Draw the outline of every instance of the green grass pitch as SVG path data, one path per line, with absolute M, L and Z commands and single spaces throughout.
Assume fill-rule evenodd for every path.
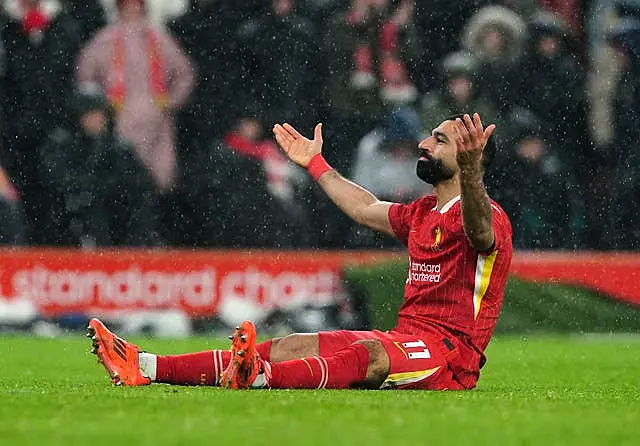
M 0 336 L 0 445 L 110 445 L 331 445 L 448 445 L 640 445 L 640 337 L 629 336 L 569 337 L 536 336 L 495 338 L 488 350 L 489 360 L 477 389 L 469 392 L 333 391 L 225 391 L 215 388 L 157 385 L 144 388 L 113 388 L 90 350 L 88 339 L 79 336 L 43 339 Z M 146 350 L 168 354 L 202 350 L 228 345 L 206 337 L 182 341 L 135 339 Z

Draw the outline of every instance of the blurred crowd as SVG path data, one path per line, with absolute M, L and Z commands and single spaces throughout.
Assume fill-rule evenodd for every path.
M 324 122 L 325 158 L 344 175 L 373 191 L 381 199 L 406 202 L 430 191 L 415 175 L 417 142 L 448 116 L 462 112 L 479 112 L 486 123 L 495 122 L 498 149 L 484 179 L 490 194 L 511 215 L 517 249 L 640 249 L 640 214 L 632 209 L 640 190 L 640 0 L 140 0 L 4 0 L 0 14 L 0 244 L 74 246 L 345 248 L 395 247 L 397 242 L 353 225 L 333 206 L 303 170 L 285 159 L 270 134 L 274 122 L 289 122 L 310 136 L 315 122 Z

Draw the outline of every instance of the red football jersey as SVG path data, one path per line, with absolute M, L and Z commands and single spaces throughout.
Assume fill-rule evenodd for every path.
M 459 353 L 450 360 L 450 367 L 461 384 L 468 388 L 474 387 L 478 378 L 480 369 L 485 363 L 484 351 L 492 335 L 501 307 L 508 271 L 512 256 L 512 229 L 507 215 L 496 202 L 491 201 L 495 239 L 494 249 L 489 252 L 480 252 L 472 247 L 463 230 L 460 195 L 453 199 L 440 209 L 436 209 L 436 197 L 430 194 L 409 204 L 393 204 L 389 211 L 389 219 L 394 232 L 399 239 L 408 246 L 409 264 L 404 301 L 399 311 L 397 331 L 415 334 L 427 332 L 442 335 L 452 341 Z

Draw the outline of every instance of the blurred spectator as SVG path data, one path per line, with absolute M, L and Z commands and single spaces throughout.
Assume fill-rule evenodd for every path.
M 302 128 L 311 128 L 316 124 L 318 97 L 323 79 L 319 76 L 320 61 L 317 44 L 318 37 L 311 22 L 295 13 L 295 0 L 270 0 L 271 10 L 263 16 L 248 21 L 241 25 L 238 31 L 238 40 L 240 47 L 240 62 L 242 67 L 243 91 L 249 96 L 240 98 L 240 102 L 256 102 L 264 105 L 264 122 L 271 124 L 277 121 L 294 122 Z
M 140 162 L 132 147 L 115 136 L 110 108 L 107 100 L 98 89 L 77 92 L 72 100 L 75 114 L 74 125 L 68 130 L 60 128 L 53 131 L 41 149 L 43 182 L 53 195 L 52 208 L 54 220 L 49 230 L 56 237 L 54 241 L 56 245 L 92 246 L 155 245 L 159 243 L 154 212 L 155 199 L 153 183 L 149 173 Z
M 628 29 L 640 27 L 640 0 L 597 0 L 590 4 L 586 12 L 587 18 L 587 28 L 589 67 L 587 89 L 589 101 L 588 118 L 591 136 L 596 146 L 601 148 L 613 143 L 613 99 L 617 82 L 621 72 L 621 61 L 611 43 L 607 38 L 612 35 L 626 32 Z
M 161 26 L 171 18 L 179 15 L 185 12 L 187 8 L 189 0 L 145 0 L 147 7 L 149 19 L 154 26 Z M 100 0 L 106 9 L 111 22 L 115 21 L 118 16 L 118 4 L 119 0 Z
M 7 140 L 6 123 L 9 117 L 5 114 L 6 100 L 6 92 L 7 58 L 6 49 L 4 45 L 4 39 L 0 37 L 0 165 L 7 165 L 9 162 L 6 151 Z M 4 9 L 0 8 L 0 36 L 4 36 L 4 30 L 7 24 L 9 18 L 5 13 Z
M 308 178 L 303 171 L 289 161 L 279 149 L 274 141 L 266 136 L 258 115 L 246 110 L 237 120 L 233 129 L 225 134 L 224 143 L 230 149 L 243 156 L 252 158 L 259 161 L 265 171 L 268 186 L 271 194 L 284 202 L 291 201 L 294 197 L 294 186 L 296 182 L 304 181 Z
M 426 94 L 423 99 L 420 112 L 423 131 L 430 133 L 435 128 L 447 117 L 462 113 L 479 113 L 485 123 L 494 123 L 498 126 L 497 117 L 497 110 L 493 103 L 484 95 L 483 85 L 478 85 L 477 77 L 478 63 L 475 57 L 465 52 L 455 52 L 447 56 L 442 62 L 440 86 Z
M 28 237 L 31 243 L 44 243 L 48 240 L 45 229 L 48 212 L 47 205 L 47 191 L 42 188 L 38 173 L 38 157 L 37 150 L 47 133 L 66 120 L 66 102 L 72 89 L 74 63 L 80 43 L 80 30 L 76 21 L 63 11 L 60 2 L 51 0 L 12 0 L 4 3 L 9 20 L 2 30 L 2 43 L 5 53 L 4 103 L 2 107 L 6 117 L 6 169 L 21 195 L 29 229 Z
M 78 62 L 78 81 L 98 84 L 105 91 L 116 113 L 117 130 L 119 135 L 133 144 L 141 160 L 150 170 L 156 185 L 164 194 L 175 185 L 179 175 L 175 145 L 175 133 L 173 115 L 187 100 L 194 82 L 194 72 L 189 62 L 173 39 L 166 33 L 150 24 L 146 14 L 145 0 L 117 0 L 119 15 L 117 22 L 103 30 L 83 49 Z
M 363 137 L 358 146 L 358 150 L 353 172 L 353 181 L 369 190 L 381 200 L 396 202 L 409 202 L 429 192 L 431 188 L 416 176 L 416 166 L 418 155 L 417 145 L 421 139 L 420 122 L 417 112 L 408 106 L 388 113 L 382 124 L 377 127 Z M 371 247 L 400 246 L 395 241 L 366 228 L 353 226 L 350 246 Z
M 428 1 L 416 1 L 416 16 L 415 21 L 422 44 L 423 50 L 421 58 L 430 65 L 423 68 L 415 75 L 422 92 L 437 89 L 441 81 L 437 68 L 445 56 L 457 50 L 464 25 L 479 9 L 493 2 L 489 0 L 430 0 Z
M 95 34 L 107 24 L 107 18 L 104 8 L 101 3 L 97 1 L 75 0 L 63 0 L 67 11 L 78 23 L 80 30 L 80 38 L 83 43 L 94 37 Z
M 526 21 L 528 21 L 532 18 L 535 13 L 539 12 L 542 8 L 541 4 L 539 0 L 501 0 L 498 2 L 494 2 L 507 7 L 516 13 Z
M 582 43 L 578 0 L 474 0 L 417 2 L 412 0 L 105 0 L 5 0 L 0 15 L 0 136 L 0 161 L 21 199 L 7 199 L 0 174 L 0 244 L 8 215 L 18 234 L 10 239 L 20 243 L 22 230 L 31 243 L 111 244 L 128 242 L 85 233 L 111 233 L 109 219 L 102 219 L 103 190 L 96 191 L 100 206 L 86 206 L 88 196 L 73 189 L 65 199 L 42 162 L 65 163 L 87 174 L 72 187 L 90 190 L 100 158 L 103 136 L 93 139 L 82 132 L 77 119 L 70 124 L 67 105 L 72 89 L 74 62 L 78 61 L 77 80 L 98 83 L 113 106 L 117 134 L 131 141 L 137 156 L 151 174 L 158 195 L 147 204 L 162 203 L 150 213 L 164 221 L 163 239 L 191 246 L 390 246 L 387 241 L 351 231 L 352 226 L 323 195 L 308 206 L 304 201 L 317 191 L 303 172 L 288 163 L 262 131 L 276 120 L 292 121 L 308 132 L 318 120 L 325 122 L 326 156 L 334 167 L 388 199 L 401 201 L 415 189 L 396 186 L 415 177 L 411 143 L 399 137 L 415 134 L 415 106 L 427 133 L 449 114 L 477 110 L 486 122 L 497 122 L 508 151 L 486 175 L 489 189 L 493 180 L 503 185 L 505 208 L 513 214 L 520 247 L 573 247 L 585 242 L 591 248 L 640 248 L 640 218 L 628 204 L 640 196 L 640 124 L 640 0 L 598 0 L 582 2 L 590 55 L 588 83 L 577 50 Z M 167 20 L 173 39 L 155 26 Z M 76 58 L 81 42 L 92 39 L 80 58 Z M 317 224 L 317 234 L 298 228 Z M 583 217 L 589 225 L 589 234 L 582 234 Z M 243 108 L 248 101 L 263 110 Z M 197 86 L 190 96 L 197 66 Z M 181 130 L 176 140 L 174 119 Z M 542 4 L 558 14 L 543 12 Z M 464 51 L 454 53 L 460 40 Z M 100 31 L 108 20 L 117 22 Z M 81 139 L 88 146 L 76 150 Z M 111 137 L 120 152 L 122 143 Z M 180 42 L 184 56 L 172 39 Z
M 241 16 L 235 3 L 228 0 L 192 0 L 192 4 L 186 13 L 168 22 L 168 28 L 187 54 L 195 63 L 198 68 L 197 84 L 191 99 L 179 117 L 181 150 L 197 150 L 201 142 L 208 146 L 213 139 L 221 136 L 224 131 L 230 127 L 238 94 L 242 89 L 236 39 L 235 36 Z
M 273 139 L 266 136 L 258 113 L 253 113 L 248 109 L 238 117 L 232 130 L 225 134 L 223 142 L 226 147 L 240 155 L 258 161 L 264 170 L 267 187 L 270 196 L 277 200 L 272 204 L 280 208 L 287 213 L 292 232 L 308 232 L 308 219 L 307 212 L 300 199 L 306 190 L 305 186 L 308 182 L 308 176 L 304 171 L 289 161 L 279 149 Z M 300 243 L 299 236 L 294 238 Z
M 562 138 L 562 149 L 559 155 L 572 171 L 577 172 L 584 164 L 589 146 L 586 141 L 587 125 L 585 117 L 585 104 L 584 100 L 585 86 L 583 70 L 577 60 L 576 54 L 571 52 L 571 47 L 569 31 L 559 17 L 547 12 L 542 12 L 535 15 L 530 24 L 529 49 L 522 63 L 522 72 L 528 74 L 522 77 L 522 93 L 512 101 L 529 109 L 541 119 L 543 128 L 550 129 L 552 134 Z
M 327 76 L 327 97 L 330 110 L 330 123 L 326 126 L 327 140 L 336 141 L 326 148 L 326 156 L 336 167 L 348 175 L 356 143 L 367 131 L 376 126 L 385 114 L 385 110 L 405 104 L 412 104 L 419 95 L 412 75 L 418 72 L 422 58 L 421 49 L 413 21 L 414 1 L 402 0 L 396 3 L 389 0 L 353 0 L 348 11 L 337 14 L 331 21 L 324 39 Z
M 540 0 L 543 7 L 552 11 L 562 18 L 564 22 L 568 24 L 569 29 L 574 33 L 581 32 L 582 28 L 582 14 L 580 0 Z
M 486 181 L 490 195 L 499 203 L 509 215 L 514 229 L 514 247 L 521 249 L 573 249 L 581 247 L 584 222 L 584 215 L 578 192 L 579 187 L 572 172 L 562 162 L 558 154 L 553 137 L 542 128 L 540 122 L 530 111 L 520 108 L 515 108 L 508 117 L 503 130 L 502 147 L 489 168 Z
M 522 87 L 523 75 L 518 69 L 526 40 L 526 24 L 518 14 L 503 6 L 489 6 L 482 9 L 469 20 L 463 32 L 462 39 L 463 47 L 474 55 L 480 62 L 478 78 L 482 85 L 483 90 L 498 107 L 501 114 L 506 116 L 514 98 L 518 97 Z
M 624 150 L 620 143 L 619 112 L 616 98 L 621 92 L 619 88 L 623 78 L 630 78 L 629 61 L 621 44 L 626 36 L 640 31 L 640 0 L 598 0 L 589 4 L 586 12 L 587 33 L 589 48 L 589 71 L 587 77 L 588 108 L 587 113 L 588 125 L 595 149 L 588 161 L 590 176 L 582 181 L 592 198 L 586 201 L 588 214 L 590 247 L 602 249 L 626 245 L 626 241 L 622 239 L 626 225 L 616 225 L 613 216 L 614 210 L 612 203 L 615 199 L 618 179 L 615 172 L 619 152 Z
M 630 28 L 623 32 L 618 32 L 609 37 L 616 47 L 622 62 L 622 76 L 617 84 L 613 106 L 614 140 L 603 158 L 608 160 L 612 169 L 609 177 L 612 208 L 608 215 L 608 222 L 605 241 L 609 248 L 619 249 L 626 248 L 640 248 L 640 218 L 636 210 L 628 204 L 635 202 L 640 194 L 640 34 L 640 28 Z
M 428 191 L 428 186 L 415 175 L 418 152 L 417 146 L 421 138 L 420 120 L 415 110 L 409 107 L 405 107 L 388 113 L 382 124 L 377 127 L 363 137 L 358 146 L 357 156 L 352 175 L 354 181 L 369 190 L 380 199 L 397 202 L 409 202 L 421 196 Z
M 205 150 L 190 153 L 185 172 L 185 198 L 182 213 L 185 238 L 184 243 L 190 246 L 223 247 L 281 247 L 306 246 L 298 236 L 301 231 L 298 226 L 303 215 L 292 211 L 295 206 L 292 184 L 289 182 L 292 166 L 278 151 L 271 140 L 264 139 L 262 126 L 252 113 L 239 115 L 233 128 L 224 137 Z
M 157 26 L 161 26 L 169 20 L 170 18 L 178 16 L 184 13 L 188 6 L 188 0 L 173 0 L 169 1 L 165 0 L 144 0 L 148 3 L 149 15 L 151 22 Z
M 20 199 L 15 188 L 4 170 L 0 166 L 0 245 L 17 245 L 25 243 L 25 230 Z

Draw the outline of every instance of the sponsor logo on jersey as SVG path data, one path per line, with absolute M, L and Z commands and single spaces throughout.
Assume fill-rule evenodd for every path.
M 424 262 L 416 262 L 410 259 L 409 269 L 406 283 L 416 284 L 427 283 L 437 283 L 441 281 L 441 264 L 432 264 Z

